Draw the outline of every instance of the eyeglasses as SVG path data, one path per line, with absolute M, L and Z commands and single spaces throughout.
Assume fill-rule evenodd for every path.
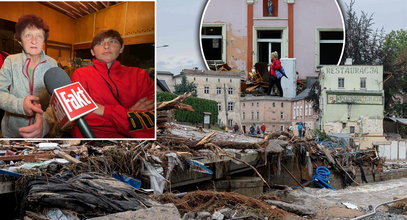
M 97 42 L 96 45 L 97 46 L 104 46 L 106 42 L 107 43 L 109 44 L 107 45 L 120 45 L 120 42 L 118 40 L 114 39 L 105 39 L 105 40 Z

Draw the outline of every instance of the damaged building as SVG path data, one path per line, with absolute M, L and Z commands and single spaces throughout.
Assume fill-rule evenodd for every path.
M 208 2 L 202 21 L 201 38 L 203 54 L 208 65 L 227 63 L 233 69 L 248 73 L 253 71 L 255 64 L 259 62 L 270 63 L 272 51 L 277 51 L 280 58 L 296 58 L 293 76 L 298 70 L 300 79 L 317 75 L 316 67 L 320 65 L 337 64 L 340 57 L 343 45 L 343 26 L 341 12 L 336 1 L 318 0 L 310 1 L 263 0 L 259 1 L 249 0 L 213 0 Z M 225 4 L 231 13 L 225 14 Z M 269 8 L 273 9 L 270 14 Z
M 375 142 L 379 142 L 386 141 L 383 134 L 384 102 L 383 79 L 383 66 L 323 66 L 319 78 L 319 82 L 321 86 L 321 93 L 319 98 L 320 108 L 320 128 L 330 134 L 348 134 L 361 149 L 371 148 Z

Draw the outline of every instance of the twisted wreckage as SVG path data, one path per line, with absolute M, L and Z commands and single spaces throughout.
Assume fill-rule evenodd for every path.
M 316 182 L 327 188 L 342 188 L 346 186 L 385 179 L 383 159 L 379 158 L 375 150 L 365 151 L 352 151 L 348 146 L 332 141 L 316 141 L 314 135 L 308 134 L 306 138 L 298 138 L 287 132 L 280 132 L 269 134 L 263 137 L 254 137 L 225 133 L 167 122 L 170 109 L 194 110 L 181 102 L 189 95 L 182 95 L 171 101 L 158 104 L 157 121 L 158 125 L 157 140 L 145 141 L 60 141 L 49 143 L 2 141 L 0 154 L 2 183 L 9 187 L 9 192 L 13 191 L 17 194 L 16 216 L 34 219 L 57 219 L 64 217 L 71 219 L 91 218 L 100 219 L 134 219 L 138 218 L 155 219 L 231 219 L 239 217 L 246 219 L 255 218 L 259 216 L 277 218 L 299 215 L 313 215 L 313 212 L 281 201 L 278 197 L 264 194 L 265 191 L 289 189 L 288 185 L 294 188 L 301 188 Z M 317 168 L 323 166 L 325 172 L 314 173 Z

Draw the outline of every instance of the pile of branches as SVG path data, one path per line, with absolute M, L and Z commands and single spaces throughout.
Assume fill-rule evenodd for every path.
M 186 213 L 190 211 L 196 212 L 205 211 L 212 213 L 225 207 L 233 209 L 239 208 L 237 215 L 240 216 L 247 216 L 260 217 L 258 216 L 268 217 L 274 219 L 280 219 L 284 216 L 288 215 L 289 213 L 257 199 L 235 193 L 225 192 L 203 191 L 192 191 L 180 198 L 174 194 L 170 193 L 159 195 L 154 195 L 153 197 L 163 203 L 173 203 L 182 214 Z

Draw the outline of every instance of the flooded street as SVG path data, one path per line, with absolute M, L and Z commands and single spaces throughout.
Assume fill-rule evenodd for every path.
M 403 178 L 401 179 L 395 179 L 391 180 L 366 184 L 359 186 L 354 186 L 343 189 L 332 191 L 334 190 L 311 188 L 307 188 L 300 190 L 296 190 L 288 193 L 287 199 L 297 204 L 316 211 L 316 215 L 314 219 L 347 219 L 359 216 L 371 212 L 369 206 L 374 207 L 379 204 L 396 199 L 403 198 L 407 198 L 407 178 Z M 392 215 L 391 217 L 382 215 L 387 210 L 386 207 L 380 207 L 381 213 L 373 219 L 407 219 L 407 216 L 397 215 L 399 216 Z M 347 203 L 348 207 L 355 205 L 354 209 L 347 208 L 343 203 Z

